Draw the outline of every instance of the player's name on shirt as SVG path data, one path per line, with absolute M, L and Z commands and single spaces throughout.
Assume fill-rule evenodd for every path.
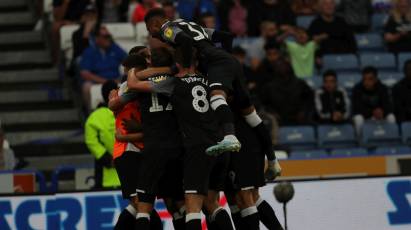
M 187 83 L 200 82 L 205 85 L 208 85 L 208 82 L 205 78 L 201 77 L 197 76 L 199 75 L 194 75 L 192 76 L 188 75 L 188 77 L 181 78 L 181 80 L 187 82 Z

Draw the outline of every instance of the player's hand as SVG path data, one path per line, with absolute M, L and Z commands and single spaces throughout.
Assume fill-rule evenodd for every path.
M 265 179 L 268 181 L 272 181 L 276 179 L 276 177 L 281 175 L 281 171 L 282 171 L 281 167 L 277 159 L 276 159 L 272 161 L 268 161 L 268 165 L 267 169 L 265 173 Z
M 118 90 L 111 90 L 109 96 L 109 100 L 111 100 L 117 97 L 118 97 Z
M 122 121 L 122 125 L 127 132 L 130 133 L 135 133 L 143 131 L 141 125 L 133 115 L 132 114 L 130 119 L 123 119 Z

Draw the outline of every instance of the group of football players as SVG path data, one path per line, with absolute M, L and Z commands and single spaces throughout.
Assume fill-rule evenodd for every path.
M 174 229 L 202 230 L 202 211 L 206 216 L 208 229 L 228 230 L 233 229 L 259 230 L 260 221 L 269 229 L 282 229 L 271 206 L 259 196 L 258 189 L 265 185 L 266 180 L 272 180 L 282 172 L 274 153 L 270 135 L 250 100 L 244 81 L 242 67 L 230 53 L 232 38 L 230 33 L 204 28 L 192 22 L 182 20 L 168 21 L 162 9 L 152 9 L 146 14 L 145 21 L 147 28 L 152 38 L 160 40 L 163 45 L 149 48 L 141 46 L 133 47 L 123 65 L 127 74 L 119 89 L 110 94 L 109 106 L 115 114 L 117 128 L 114 161 L 121 183 L 123 197 L 130 200 L 130 204 L 121 214 L 114 229 L 162 229 L 161 220 L 153 207 L 156 197 L 163 198 L 168 210 L 172 216 Z M 230 207 L 231 216 L 219 203 L 220 192 L 224 192 Z M 133 128 L 124 129 L 122 122 L 123 118 L 132 118 L 137 121 Z

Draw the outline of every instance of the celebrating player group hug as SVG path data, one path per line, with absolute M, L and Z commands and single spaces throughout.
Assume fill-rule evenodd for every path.
M 208 229 L 224 230 L 237 229 L 251 230 L 259 229 L 260 221 L 269 229 L 282 229 L 270 205 L 259 196 L 258 189 L 265 185 L 265 180 L 272 180 L 281 173 L 281 169 L 275 157 L 269 132 L 256 112 L 245 85 L 242 67 L 230 53 L 232 38 L 229 33 L 203 28 L 195 23 L 182 20 L 168 21 L 162 9 L 153 9 L 146 14 L 145 22 L 150 35 L 164 43 L 150 49 L 145 47 L 133 47 L 123 65 L 128 76 L 117 91 L 111 91 L 109 105 L 116 115 L 116 141 L 113 157 L 120 180 L 124 198 L 129 199 L 130 203 L 119 217 L 115 229 L 162 229 L 161 220 L 153 207 L 156 197 L 164 199 L 166 206 L 173 219 L 173 225 L 176 230 L 202 230 L 201 211 L 206 215 Z M 230 207 L 231 215 L 219 205 L 219 194 L 224 192 Z M 134 127 L 125 129 L 122 123 L 124 118 L 136 120 Z M 269 162 L 265 173 L 265 157 Z M 217 48 L 216 43 L 221 44 L 221 48 Z

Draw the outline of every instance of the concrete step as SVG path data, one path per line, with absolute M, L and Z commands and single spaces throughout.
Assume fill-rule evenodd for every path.
M 88 165 L 92 166 L 94 163 L 94 159 L 92 155 L 90 154 L 85 154 L 83 155 L 77 155 L 61 156 L 63 155 L 50 156 L 44 157 L 46 156 L 30 157 L 25 157 L 24 160 L 28 162 L 28 167 L 27 165 L 26 169 L 31 169 L 45 171 L 45 170 L 50 171 L 54 171 L 57 167 L 62 166 L 68 166 L 83 167 Z
M 0 103 L 12 103 L 33 102 L 43 102 L 54 101 L 69 100 L 70 98 L 70 94 L 68 89 L 55 89 L 52 88 L 48 89 L 40 90 L 12 91 L 8 91 L 6 92 L 0 91 Z
M 0 33 L 0 48 L 2 51 L 17 50 L 34 50 L 43 49 L 46 47 L 44 46 L 42 33 L 39 31 L 18 31 L 20 32 Z
M 82 129 L 79 129 L 75 130 L 60 130 L 40 131 L 18 132 L 8 132 L 6 133 L 6 137 L 9 142 L 11 146 L 27 144 L 35 142 L 36 143 L 40 142 L 43 143 L 50 143 L 62 141 L 66 139 L 69 139 L 73 137 L 81 135 L 78 133 L 82 131 Z
M 7 125 L 16 124 L 27 124 L 40 123 L 63 122 L 74 122 L 79 121 L 79 113 L 77 109 L 70 108 L 68 109 L 51 110 L 31 111 L 7 112 L 0 112 L 0 118 L 3 124 Z
M 14 146 L 12 146 L 13 150 L 15 151 L 16 155 L 24 157 L 43 156 L 41 157 L 52 156 L 54 157 L 59 156 L 67 156 L 84 155 L 88 155 L 89 151 L 84 143 L 82 138 L 81 141 L 73 142 L 69 142 L 45 144 L 25 144 Z
M 23 11 L 25 12 L 5 12 L 0 14 L 0 31 L 4 32 L 9 31 L 11 31 L 32 30 L 34 27 L 36 21 L 35 18 L 32 13 L 28 11 Z
M 28 111 L 51 110 L 55 110 L 62 109 L 71 108 L 75 107 L 73 101 L 67 100 L 63 100 L 61 101 L 39 102 L 31 102 L 25 103 L 27 102 L 17 103 L 4 103 L 0 104 L 0 113 L 3 112 L 9 112 Z
M 48 69 L 37 69 L 27 70 L 5 71 L 1 71 L 0 74 L 0 83 L 14 83 L 35 82 L 50 81 L 54 81 L 59 80 L 59 74 L 57 69 L 55 68 L 50 68 Z
M 45 122 L 25 123 L 26 122 L 21 123 L 3 124 L 2 127 L 8 132 L 15 132 L 40 131 L 61 130 L 67 130 L 78 129 L 83 126 L 82 125 L 80 121 L 60 121 L 56 122 Z
M 2 60 L 0 63 L 0 70 L 17 70 L 30 69 L 38 67 L 50 67 L 52 66 L 50 54 L 46 49 L 41 51 L 22 51 L 10 52 L 12 51 L 4 52 L 0 52 L 0 60 Z
M 6 83 L 2 83 L 0 86 L 0 91 L 5 91 L 3 92 L 10 91 L 16 91 L 21 90 L 19 91 L 34 90 L 44 90 L 55 89 L 59 89 L 63 88 L 63 83 L 60 81 L 53 80 L 51 81 L 34 82 Z
M 7 12 L 18 11 L 27 10 L 28 8 L 28 6 L 26 0 L 1 0 L 0 3 L 0 12 Z

